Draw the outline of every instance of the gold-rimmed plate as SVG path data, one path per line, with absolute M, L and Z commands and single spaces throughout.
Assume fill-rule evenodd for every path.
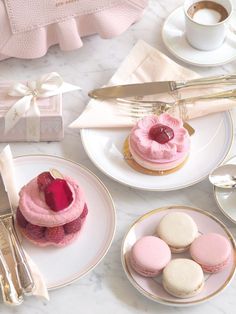
M 86 201 L 89 211 L 82 231 L 78 238 L 71 244 L 63 248 L 47 247 L 39 247 L 30 243 L 27 239 L 23 239 L 22 245 L 28 254 L 37 265 L 44 278 L 48 289 L 54 289 L 62 287 L 69 284 L 85 275 L 98 265 L 106 254 L 112 242 L 115 230 L 116 220 L 116 216 L 114 204 L 111 195 L 99 178 L 89 170 L 83 166 L 72 161 L 58 157 L 45 155 L 28 155 L 14 158 L 14 165 L 16 177 L 16 187 L 18 191 L 28 182 L 42 172 L 54 168 L 59 170 L 63 174 L 74 178 L 83 189 L 85 194 Z
M 236 248 L 234 239 L 232 235 L 225 225 L 215 217 L 208 212 L 197 208 L 175 205 L 177 206 L 170 206 L 157 209 L 154 210 L 145 214 L 135 221 L 125 236 L 122 244 L 121 255 L 122 264 L 127 277 L 133 286 L 142 294 L 153 301 L 172 306 L 189 306 L 198 304 L 209 300 L 217 295 L 225 289 L 230 283 L 235 273 L 236 267 Z M 154 235 L 158 224 L 161 218 L 168 213 L 173 211 L 184 212 L 190 215 L 197 224 L 199 232 L 203 234 L 211 232 L 219 233 L 229 239 L 232 247 L 232 252 L 230 260 L 226 268 L 222 271 L 218 273 L 205 275 L 205 286 L 201 293 L 193 297 L 184 299 L 177 298 L 168 294 L 164 289 L 161 282 L 162 279 L 160 275 L 155 278 L 146 278 L 136 273 L 129 264 L 129 261 L 127 257 L 133 244 L 140 238 L 147 235 Z M 172 258 L 177 258 L 181 257 L 190 258 L 189 252 L 178 254 L 172 254 Z
M 187 161 L 181 169 L 167 175 L 161 176 L 155 176 L 141 173 L 129 166 L 124 157 L 123 150 L 125 140 L 130 133 L 130 129 L 81 129 L 81 138 L 85 150 L 92 162 L 102 171 L 114 180 L 134 188 L 151 191 L 166 191 L 175 190 L 191 186 L 207 178 L 210 172 L 224 161 L 228 154 L 232 145 L 233 137 L 233 123 L 231 115 L 228 111 L 214 114 L 191 120 L 191 126 L 196 130 L 195 134 L 191 138 L 191 150 Z

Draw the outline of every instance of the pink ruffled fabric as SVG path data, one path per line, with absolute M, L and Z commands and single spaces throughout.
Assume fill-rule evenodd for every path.
M 179 119 L 173 117 L 165 113 L 159 116 L 153 115 L 147 116 L 140 120 L 137 124 L 131 131 L 130 137 L 129 139 L 131 147 L 135 152 L 137 154 L 145 160 L 147 161 L 161 163 L 168 163 L 179 159 L 183 157 L 189 151 L 190 147 L 190 139 L 189 135 L 187 131 L 183 126 L 183 122 Z M 149 131 L 155 124 L 161 124 L 166 125 L 173 129 L 174 133 L 174 138 L 165 144 L 161 144 L 149 138 Z
M 90 14 L 82 15 L 64 20 L 59 22 L 24 32 L 19 32 L 13 33 L 12 28 L 7 11 L 3 1 L 0 1 L 0 60 L 10 57 L 14 57 L 27 59 L 31 59 L 41 57 L 46 54 L 49 47 L 56 44 L 59 44 L 62 50 L 72 50 L 80 48 L 83 44 L 81 39 L 82 37 L 97 33 L 104 39 L 111 38 L 120 34 L 125 31 L 128 27 L 140 18 L 144 9 L 148 5 L 148 0 L 128 0 L 124 1 L 120 1 L 120 4 Z

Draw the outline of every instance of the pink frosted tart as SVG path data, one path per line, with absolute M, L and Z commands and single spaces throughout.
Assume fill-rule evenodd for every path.
M 54 245 L 60 247 L 65 246 L 73 241 L 78 236 L 85 221 L 88 211 L 83 191 L 73 179 L 69 177 L 55 178 L 48 172 L 43 172 L 38 177 L 33 179 L 21 189 L 20 193 L 19 206 L 16 213 L 16 220 L 19 227 L 25 237 L 35 244 L 42 246 Z
M 131 266 L 136 272 L 145 277 L 154 277 L 158 275 L 162 270 L 169 262 L 171 258 L 171 252 L 168 246 L 164 241 L 157 237 L 153 236 L 146 236 L 139 239 L 133 246 L 130 253 L 129 257 L 129 261 Z
M 190 253 L 193 260 L 200 264 L 204 272 L 211 273 L 216 273 L 222 271 L 227 265 L 230 259 L 231 253 L 231 247 L 230 243 L 227 238 L 219 234 L 215 233 L 207 233 L 209 234 L 204 234 L 195 239 L 190 248 Z
M 172 170 L 184 163 L 188 156 L 190 151 L 190 137 L 187 131 L 183 126 L 183 121 L 166 113 L 164 113 L 159 116 L 155 115 L 149 115 L 138 121 L 131 131 L 129 138 L 129 150 L 135 162 L 144 168 L 153 171 L 159 171 L 163 172 Z

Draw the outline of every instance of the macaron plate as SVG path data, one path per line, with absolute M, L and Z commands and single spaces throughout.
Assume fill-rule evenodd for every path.
M 22 245 L 26 251 L 37 265 L 45 280 L 48 289 L 54 289 L 59 288 L 71 283 L 91 271 L 103 258 L 111 245 L 115 230 L 115 226 L 116 218 L 114 205 L 111 197 L 108 191 L 101 181 L 90 171 L 84 167 L 74 162 L 57 157 L 44 155 L 20 156 L 14 159 L 16 187 L 18 191 L 33 178 L 43 171 L 47 171 L 51 168 L 57 169 L 64 174 L 74 178 L 83 189 L 86 196 L 87 204 L 89 212 L 81 234 L 74 242 L 67 246 L 62 248 L 48 247 L 39 247 L 32 244 L 26 239 L 22 239 Z
M 177 206 L 172 206 L 156 209 L 145 214 L 135 221 L 125 236 L 122 244 L 121 255 L 122 264 L 127 277 L 133 286 L 142 294 L 153 301 L 170 306 L 189 306 L 199 304 L 209 300 L 223 291 L 230 283 L 236 271 L 236 245 L 233 236 L 224 224 L 208 212 L 200 209 L 187 206 Z M 205 234 L 211 232 L 217 233 L 225 237 L 229 240 L 232 249 L 230 258 L 226 268 L 219 273 L 211 274 L 204 273 L 205 279 L 205 284 L 201 292 L 198 294 L 189 298 L 178 298 L 166 292 L 162 285 L 162 275 L 152 278 L 144 277 L 135 272 L 130 265 L 128 256 L 132 247 L 137 240 L 145 236 L 156 235 L 157 226 L 162 218 L 166 215 L 174 211 L 179 212 L 183 212 L 191 216 L 197 225 L 200 234 Z M 172 254 L 172 260 L 176 258 L 191 258 L 189 251 L 176 254 Z

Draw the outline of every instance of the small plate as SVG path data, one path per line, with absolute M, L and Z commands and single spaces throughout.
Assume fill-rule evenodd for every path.
M 236 59 L 236 41 L 235 36 L 232 32 L 228 32 L 226 38 L 224 42 L 218 49 L 209 51 L 204 51 L 198 50 L 192 47 L 188 42 L 185 37 L 185 19 L 183 7 L 181 6 L 172 12 L 166 20 L 163 26 L 162 33 L 162 38 L 168 50 L 176 57 L 183 61 L 193 65 L 205 67 L 213 66 L 217 66 L 228 63 Z
M 116 221 L 114 205 L 111 196 L 106 188 L 100 180 L 90 171 L 84 167 L 71 161 L 66 160 L 58 157 L 42 155 L 31 155 L 29 156 L 23 156 L 15 158 L 14 161 L 16 176 L 17 190 L 19 191 L 23 185 L 43 171 L 47 171 L 51 168 L 56 168 L 62 173 L 72 177 L 77 181 L 80 186 L 84 189 L 89 212 L 82 231 L 78 238 L 71 244 L 63 248 L 47 247 L 41 248 L 32 244 L 27 240 L 23 238 L 23 247 L 38 266 L 46 282 L 48 289 L 54 289 L 62 287 L 82 277 L 90 271 L 102 260 L 109 248 L 112 242 L 115 230 L 115 221 Z
M 147 213 L 136 220 L 127 233 L 122 244 L 121 255 L 122 265 L 127 276 L 132 285 L 141 293 L 148 298 L 156 302 L 172 306 L 189 306 L 198 304 L 209 300 L 224 290 L 230 283 L 235 273 L 236 267 L 235 242 L 233 236 L 224 224 L 208 212 L 200 209 L 184 206 L 170 206 L 168 207 L 160 208 Z M 147 235 L 154 235 L 158 224 L 161 218 L 172 211 L 184 212 L 190 215 L 197 224 L 199 232 L 203 234 L 211 232 L 219 233 L 229 239 L 232 247 L 232 254 L 229 262 L 227 268 L 220 272 L 215 274 L 209 274 L 205 275 L 205 285 L 202 291 L 194 297 L 183 299 L 172 296 L 167 293 L 162 286 L 161 281 L 161 275 L 155 278 L 149 278 L 143 277 L 136 273 L 130 266 L 126 257 L 134 243 L 140 238 Z M 189 252 L 186 252 L 181 254 L 172 254 L 172 258 L 179 258 L 181 257 L 190 258 Z
M 191 137 L 191 153 L 185 165 L 179 170 L 170 174 L 162 176 L 152 176 L 138 172 L 128 165 L 123 156 L 123 145 L 130 131 L 129 129 L 83 129 L 81 132 L 81 138 L 85 150 L 92 162 L 102 171 L 113 179 L 123 184 L 136 188 L 144 190 L 163 191 L 175 190 L 187 187 L 199 182 L 206 178 L 212 170 L 224 161 L 231 147 L 233 138 L 233 124 L 230 112 L 222 112 L 191 120 L 191 126 L 196 130 L 195 134 Z
M 224 215 L 229 218 L 232 222 L 236 223 L 236 189 L 224 189 L 216 187 L 214 187 L 214 195 L 218 206 Z M 235 164 L 236 166 L 236 156 L 226 161 L 225 164 Z

